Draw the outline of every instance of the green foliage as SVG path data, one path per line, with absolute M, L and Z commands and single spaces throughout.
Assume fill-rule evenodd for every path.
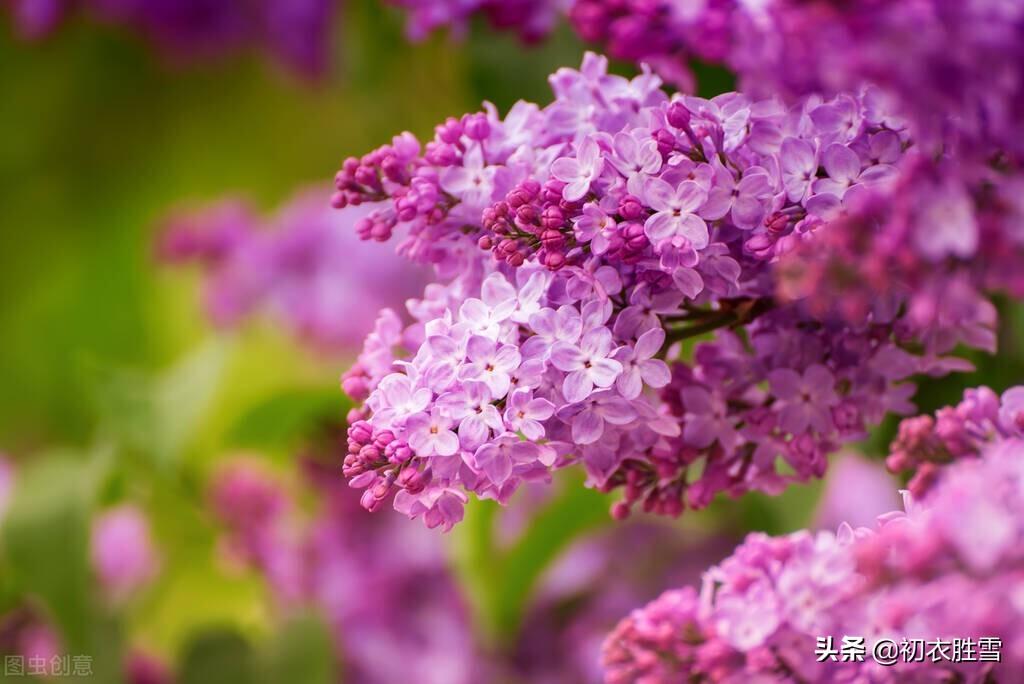
M 114 441 L 125 448 L 147 455 L 158 468 L 167 469 L 173 465 L 190 439 L 194 438 L 199 426 L 210 410 L 228 355 L 227 343 L 223 340 L 210 339 L 166 370 L 153 374 L 104 366 L 97 363 L 86 364 L 83 371 L 86 386 L 92 388 L 97 408 L 99 433 L 103 439 Z
M 331 684 L 336 681 L 336 668 L 330 636 L 322 621 L 310 616 L 292 619 L 271 639 L 257 649 L 238 631 L 225 627 L 208 629 L 199 633 L 191 639 L 184 649 L 178 681 L 182 684 L 291 684 L 298 681 L 304 684 Z
M 245 447 L 275 449 L 293 447 L 316 432 L 317 428 L 326 423 L 337 421 L 347 413 L 348 401 L 336 387 L 326 388 L 300 388 L 284 390 L 250 406 L 238 419 L 230 429 L 227 438 L 229 443 Z
M 492 501 L 474 501 L 467 507 L 466 520 L 456 529 L 455 562 L 463 582 L 472 600 L 478 624 L 484 636 L 499 646 L 509 644 L 519 627 L 532 592 L 543 573 L 571 543 L 587 533 L 610 522 L 608 497 L 583 486 L 578 473 L 559 478 L 558 492 L 551 500 L 534 511 L 523 533 L 506 549 L 497 542 L 500 507 Z

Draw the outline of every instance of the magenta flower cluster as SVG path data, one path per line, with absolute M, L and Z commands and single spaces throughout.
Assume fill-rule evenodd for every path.
M 885 111 L 872 89 L 827 100 L 812 96 L 792 107 L 731 92 L 711 99 L 664 95 L 659 78 L 647 71 L 632 80 L 607 74 L 605 59 L 590 54 L 579 71 L 562 68 L 550 78 L 556 100 L 544 108 L 520 101 L 502 120 L 493 108 L 442 123 L 425 148 L 409 133 L 362 157 L 347 159 L 337 177 L 336 207 L 372 206 L 356 227 L 362 237 L 383 242 L 399 232 L 398 250 L 413 260 L 434 265 L 438 280 L 409 305 L 410 326 L 393 311 L 384 311 L 357 364 L 342 381 L 346 392 L 366 405 L 353 413 L 345 471 L 372 511 L 395 493 L 396 508 L 444 529 L 458 522 L 468 492 L 504 502 L 522 480 L 545 479 L 552 469 L 582 462 L 593 486 L 625 492 L 614 513 L 624 516 L 634 503 L 668 515 L 706 505 L 716 493 L 777 492 L 789 481 L 823 475 L 829 453 L 890 413 L 912 412 L 910 375 L 968 369 L 970 364 L 948 354 L 958 345 L 993 350 L 995 311 L 983 292 L 1021 287 L 1014 264 L 1024 246 L 1006 203 L 928 186 L 940 209 L 904 188 L 932 168 L 901 121 Z M 714 340 L 697 345 L 692 364 L 677 360 L 680 342 L 718 330 Z M 866 271 L 856 284 L 842 279 L 859 268 Z M 986 181 L 986 193 L 1010 191 Z
M 536 41 L 546 36 L 551 30 L 556 20 L 565 12 L 570 0 L 385 0 L 386 3 L 400 7 L 407 13 L 406 28 L 408 36 L 413 40 L 421 40 L 434 31 L 447 28 L 459 36 L 466 32 L 472 19 L 476 16 L 484 16 L 495 29 L 516 31 L 523 40 Z
M 600 642 L 622 613 L 652 595 L 661 584 L 693 580 L 706 563 L 732 545 L 727 539 L 701 543 L 679 536 L 669 526 L 638 523 L 618 526 L 602 535 L 580 541 L 564 553 L 539 584 L 521 629 L 510 640 L 508 652 L 493 653 L 475 631 L 466 600 L 445 551 L 433 534 L 393 513 L 368 518 L 359 506 L 359 496 L 326 467 L 305 460 L 303 481 L 294 493 L 256 461 L 234 460 L 215 475 L 211 491 L 212 508 L 224 527 L 221 544 L 226 559 L 257 571 L 268 582 L 276 609 L 285 614 L 313 607 L 329 621 L 346 682 L 377 684 L 411 681 L 441 684 L 465 684 L 482 681 L 525 681 L 547 683 L 600 679 Z M 549 492 L 545 488 L 533 502 L 521 500 L 514 512 L 528 517 Z M 637 562 L 638 554 L 656 544 L 664 553 Z M 506 542 L 515 541 L 515 531 L 505 530 Z M 304 511 L 299 502 L 312 500 L 314 506 Z M 632 548 L 636 555 L 622 553 Z
M 423 288 L 424 274 L 396 256 L 360 241 L 352 227 L 367 212 L 357 207 L 341 212 L 331 210 L 328 192 L 315 188 L 299 192 L 266 220 L 243 201 L 227 199 L 197 210 L 177 212 L 168 217 L 157 247 L 159 259 L 169 263 L 196 263 L 203 269 L 205 305 L 210 319 L 220 327 L 231 328 L 260 313 L 274 319 L 310 348 L 322 352 L 356 351 L 365 335 L 371 331 L 378 309 L 397 306 Z
M 1024 110 L 1024 10 L 1019 3 L 982 0 L 917 0 L 895 3 L 866 0 L 768 0 L 761 2 L 722 0 L 682 3 L 665 0 L 576 0 L 569 15 L 582 37 L 603 44 L 614 57 L 666 66 L 670 73 L 685 73 L 689 58 L 726 65 L 739 76 L 741 87 L 746 91 L 790 96 L 848 91 L 869 82 L 882 87 L 887 95 L 899 101 L 900 111 L 935 133 L 949 126 L 947 115 L 955 113 L 953 126 L 974 140 L 982 139 L 1019 152 L 1022 148 L 1015 130 Z
M 311 462 L 305 463 L 306 475 L 318 497 L 319 509 L 306 514 L 274 475 L 252 461 L 238 460 L 228 463 L 213 479 L 210 496 L 213 509 L 227 529 L 221 545 L 227 558 L 260 571 L 271 588 L 277 609 L 286 614 L 312 607 L 321 612 L 331 628 L 348 681 L 375 683 L 414 681 L 443 684 L 478 681 L 478 664 L 470 650 L 472 635 L 466 607 L 445 564 L 443 549 L 422 534 L 423 530 L 403 523 L 398 517 L 379 516 L 369 521 L 359 514 L 358 500 L 331 472 Z M 394 551 L 396 543 L 403 551 L 397 563 Z
M 1024 537 L 1024 437 L 1020 387 L 998 397 L 986 389 L 968 393 L 964 404 L 974 404 L 973 415 L 958 407 L 972 428 L 984 424 L 987 440 L 978 431 L 975 457 L 956 461 L 939 472 L 933 485 L 921 498 L 906 494 L 907 511 L 882 515 L 876 529 L 841 527 L 837 534 L 801 532 L 777 538 L 753 533 L 731 556 L 705 573 L 700 593 L 689 587 L 670 591 L 623 620 L 605 643 L 606 682 L 838 682 L 1000 681 L 1024 668 L 1020 579 L 1024 564 L 1020 543 Z M 862 661 L 840 662 L 837 651 L 845 635 L 864 636 L 868 650 L 881 639 L 922 649 L 920 658 L 908 650 L 894 666 L 883 666 L 868 656 Z M 987 637 L 1000 640 L 1001 661 L 979 658 L 979 642 Z M 972 639 L 972 652 L 953 663 L 953 639 Z M 817 637 L 834 637 L 834 651 L 818 647 Z M 944 642 L 933 655 L 925 651 L 938 639 Z
M 330 66 L 333 28 L 333 22 L 338 4 L 333 0 L 260 0 L 253 2 L 242 0 L 12 0 L 7 4 L 19 34 L 28 39 L 39 39 L 50 35 L 74 12 L 86 12 L 91 19 L 136 33 L 154 46 L 160 55 L 176 63 L 218 58 L 250 48 L 264 49 L 289 70 L 307 78 L 316 78 L 324 75 Z

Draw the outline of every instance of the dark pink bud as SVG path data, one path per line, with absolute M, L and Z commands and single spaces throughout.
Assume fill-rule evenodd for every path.
M 644 208 L 638 199 L 630 195 L 626 195 L 619 203 L 618 212 L 623 219 L 630 220 L 635 220 L 640 218 L 644 212 Z
M 542 232 L 541 237 L 542 244 L 549 250 L 560 250 L 565 244 L 565 237 L 560 231 L 548 229 Z
M 438 125 L 435 129 L 438 139 L 446 143 L 451 144 L 457 143 L 463 132 L 462 123 L 457 119 L 453 117 L 449 117 L 443 124 Z
M 484 140 L 490 135 L 490 124 L 484 114 L 472 114 L 464 116 L 463 123 L 465 134 L 470 138 L 477 141 Z
M 560 252 L 546 252 L 544 258 L 544 265 L 551 270 L 557 270 L 563 267 L 566 262 L 566 258 L 564 254 Z
M 548 206 L 543 211 L 541 215 L 541 224 L 544 228 L 555 229 L 562 227 L 565 223 L 565 215 L 559 207 L 555 206 Z
M 525 224 L 536 224 L 538 219 L 537 208 L 528 204 L 524 204 L 516 209 L 516 218 L 518 223 Z
M 673 102 L 668 108 L 666 115 L 666 119 L 670 125 L 676 128 L 681 129 L 688 127 L 691 119 L 691 113 L 682 102 Z
M 610 512 L 613 519 L 620 521 L 624 520 L 629 517 L 631 511 L 630 506 L 623 501 L 619 501 L 612 505 Z

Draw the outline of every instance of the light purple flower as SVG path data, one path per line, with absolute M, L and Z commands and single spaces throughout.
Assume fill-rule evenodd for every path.
M 610 391 L 594 393 L 583 401 L 566 406 L 558 411 L 558 417 L 571 425 L 572 438 L 575 443 L 583 445 L 593 444 L 599 440 L 606 431 L 606 423 L 615 426 L 628 425 L 638 418 L 637 410 L 627 401 Z
M 500 345 L 486 337 L 475 335 L 469 338 L 466 352 L 468 364 L 462 367 L 458 374 L 460 380 L 477 380 L 484 383 L 489 389 L 493 399 L 500 399 L 506 395 L 510 386 L 510 372 L 519 366 L 521 359 L 520 351 L 513 345 Z
M 783 141 L 780 152 L 780 162 L 782 174 L 782 181 L 790 201 L 797 202 L 803 202 L 809 195 L 817 172 L 818 164 L 814 148 L 811 144 L 804 140 L 790 137 Z
M 458 422 L 458 435 L 461 446 L 470 451 L 476 449 L 490 438 L 491 432 L 500 433 L 504 428 L 501 416 L 496 407 L 491 403 L 492 395 L 488 386 L 480 382 L 465 382 L 462 392 L 450 392 L 438 397 L 437 405 L 443 413 Z
M 682 397 L 686 412 L 686 420 L 683 436 L 687 443 L 700 448 L 708 447 L 717 440 L 725 450 L 733 449 L 738 437 L 734 423 L 724 399 L 719 394 L 710 392 L 702 386 L 683 387 Z
M 808 367 L 802 374 L 789 368 L 773 370 L 768 376 L 772 392 L 778 398 L 779 424 L 782 430 L 799 436 L 811 428 L 821 434 L 830 432 L 833 428 L 831 408 L 839 402 L 835 390 L 835 380 L 833 374 L 825 367 L 817 363 Z
M 744 230 L 750 230 L 759 225 L 765 214 L 767 203 L 773 195 L 771 180 L 766 170 L 758 167 L 747 169 L 739 181 L 735 182 L 732 172 L 719 165 L 716 169 L 716 184 L 709 192 L 707 200 L 700 210 L 700 216 L 709 220 L 719 219 L 729 214 L 733 224 Z
M 511 430 L 522 433 L 527 439 L 534 440 L 542 439 L 545 435 L 545 429 L 542 423 L 553 415 L 555 408 L 554 404 L 546 399 L 533 397 L 533 393 L 528 389 L 519 389 L 509 394 L 505 415 L 505 420 Z
M 611 358 L 613 344 L 612 333 L 605 328 L 595 328 L 584 334 L 578 346 L 564 341 L 556 342 L 551 351 L 551 363 L 557 368 L 568 373 L 562 385 L 562 391 L 567 401 L 571 403 L 582 401 L 592 393 L 595 388 L 607 388 L 612 386 L 622 369 L 622 363 Z
M 660 170 L 662 165 L 662 159 L 655 140 L 649 137 L 641 138 L 631 133 L 621 132 L 615 135 L 613 142 L 613 154 L 607 160 L 627 179 L 626 188 L 629 193 L 638 196 L 643 193 L 646 179 Z
M 640 395 L 644 384 L 655 389 L 666 386 L 671 380 L 671 374 L 667 365 L 664 361 L 654 358 L 660 351 L 665 339 L 664 329 L 654 328 L 642 334 L 633 347 L 625 346 L 621 347 L 613 354 L 613 358 L 622 364 L 622 371 L 615 383 L 616 390 L 626 399 L 633 399 Z
M 580 146 L 575 157 L 563 157 L 556 160 L 551 167 L 551 173 L 553 177 L 568 184 L 563 189 L 563 198 L 571 202 L 580 200 L 586 195 L 590 188 L 592 182 L 600 176 L 604 163 L 600 148 L 594 138 L 587 138 Z
M 707 198 L 707 192 L 693 181 L 684 181 L 674 188 L 661 178 L 649 178 L 644 188 L 644 199 L 656 211 L 645 221 L 645 233 L 655 243 L 669 241 L 677 237 L 685 238 L 696 250 L 708 246 L 709 234 L 706 222 L 695 213 Z
M 421 413 L 411 417 L 407 422 L 408 438 L 409 446 L 420 456 L 451 456 L 457 452 L 459 447 L 458 436 L 451 429 L 453 423 L 451 419 L 443 415 L 439 409 L 435 408 L 430 414 Z

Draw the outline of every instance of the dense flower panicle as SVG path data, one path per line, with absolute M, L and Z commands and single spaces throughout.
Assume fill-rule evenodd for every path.
M 753 533 L 731 556 L 705 574 L 700 594 L 691 588 L 673 590 L 623 620 L 606 642 L 604 657 L 607 682 L 808 682 L 1007 681 L 1024 666 L 1024 605 L 1019 596 L 1024 563 L 1020 542 L 1024 536 L 1024 430 L 1003 420 L 973 458 L 958 461 L 939 471 L 933 486 L 919 499 L 907 493 L 907 511 L 880 516 L 876 529 L 842 526 L 837 534 L 800 532 L 779 538 Z M 869 650 L 879 639 L 945 641 L 948 652 L 954 639 L 974 639 L 973 656 L 956 664 L 950 656 L 903 658 L 892 667 L 881 666 L 868 655 L 863 662 L 838 662 L 816 653 L 816 638 L 832 635 L 838 646 L 844 635 L 864 635 Z M 977 642 L 986 636 L 1001 640 L 1001 663 L 979 660 Z M 1003 396 L 1003 406 L 1016 406 L 1020 388 Z
M 345 470 L 371 510 L 380 507 L 394 491 L 396 508 L 446 530 L 458 521 L 468 492 L 504 502 L 520 481 L 546 478 L 551 469 L 582 462 L 594 487 L 624 490 L 619 516 L 635 503 L 669 515 L 707 504 L 717 492 L 778 491 L 789 481 L 823 475 L 827 454 L 891 412 L 910 413 L 914 373 L 938 375 L 970 366 L 949 354 L 959 345 L 992 350 L 996 311 L 982 294 L 993 289 L 1017 290 L 1023 241 L 1004 205 L 979 188 L 978 196 L 943 195 L 957 210 L 928 213 L 921 193 L 902 199 L 906 176 L 931 167 L 900 122 L 879 108 L 871 90 L 826 100 L 811 96 L 792 108 L 731 93 L 708 100 L 663 94 L 660 79 L 646 71 L 632 80 L 607 74 L 605 59 L 588 54 L 580 71 L 561 69 L 550 78 L 556 100 L 545 108 L 520 101 L 502 120 L 493 108 L 442 123 L 426 147 L 407 133 L 361 158 L 348 158 L 336 178 L 335 206 L 371 207 L 356 229 L 366 239 L 385 241 L 399 233 L 398 250 L 414 261 L 434 265 L 438 281 L 408 305 L 411 326 L 392 311 L 384 311 L 343 387 L 365 406 L 352 413 Z M 884 271 L 863 274 L 849 296 L 840 257 L 857 249 L 885 253 Z M 697 345 L 692 362 L 665 362 L 678 356 L 675 342 L 718 330 L 714 340 Z M 969 228 L 978 239 L 956 241 Z
M 158 570 L 159 562 L 151 537 L 148 522 L 143 512 L 131 504 L 125 504 L 104 512 L 93 523 L 91 546 L 92 564 L 110 600 L 115 602 L 126 599 L 153 580 Z
M 291 71 L 307 78 L 319 78 L 329 69 L 334 17 L 338 4 L 335 0 L 261 0 L 254 2 L 239 0 L 10 0 L 9 7 L 16 29 L 25 39 L 39 39 L 51 35 L 72 12 L 86 12 L 95 21 L 124 28 L 138 34 L 153 45 L 162 56 L 176 62 L 188 62 L 221 57 L 250 48 L 266 49 L 278 62 Z
M 1018 3 L 994 3 L 983 0 L 915 0 L 897 3 L 855 0 L 840 3 L 829 0 L 769 0 L 762 2 L 723 0 L 683 3 L 666 0 L 575 0 L 569 17 L 583 38 L 600 43 L 615 57 L 654 64 L 665 74 L 685 82 L 690 58 L 725 65 L 738 74 L 741 88 L 750 93 L 795 96 L 856 90 L 869 82 L 882 87 L 886 94 L 899 101 L 898 109 L 933 134 L 951 125 L 975 142 L 983 140 L 1019 154 L 1022 148 L 1015 130 L 1024 110 L 1024 9 Z
M 227 199 L 200 210 L 172 215 L 158 245 L 159 258 L 170 263 L 198 262 L 206 272 L 205 300 L 209 316 L 218 325 L 229 327 L 256 313 L 268 313 L 285 324 L 295 336 L 319 351 L 334 352 L 355 350 L 370 329 L 379 308 L 399 305 L 421 289 L 424 280 L 417 271 L 386 249 L 360 241 L 352 227 L 366 211 L 359 208 L 338 212 L 331 210 L 324 192 L 314 189 L 299 192 L 270 219 L 261 219 L 245 202 Z

